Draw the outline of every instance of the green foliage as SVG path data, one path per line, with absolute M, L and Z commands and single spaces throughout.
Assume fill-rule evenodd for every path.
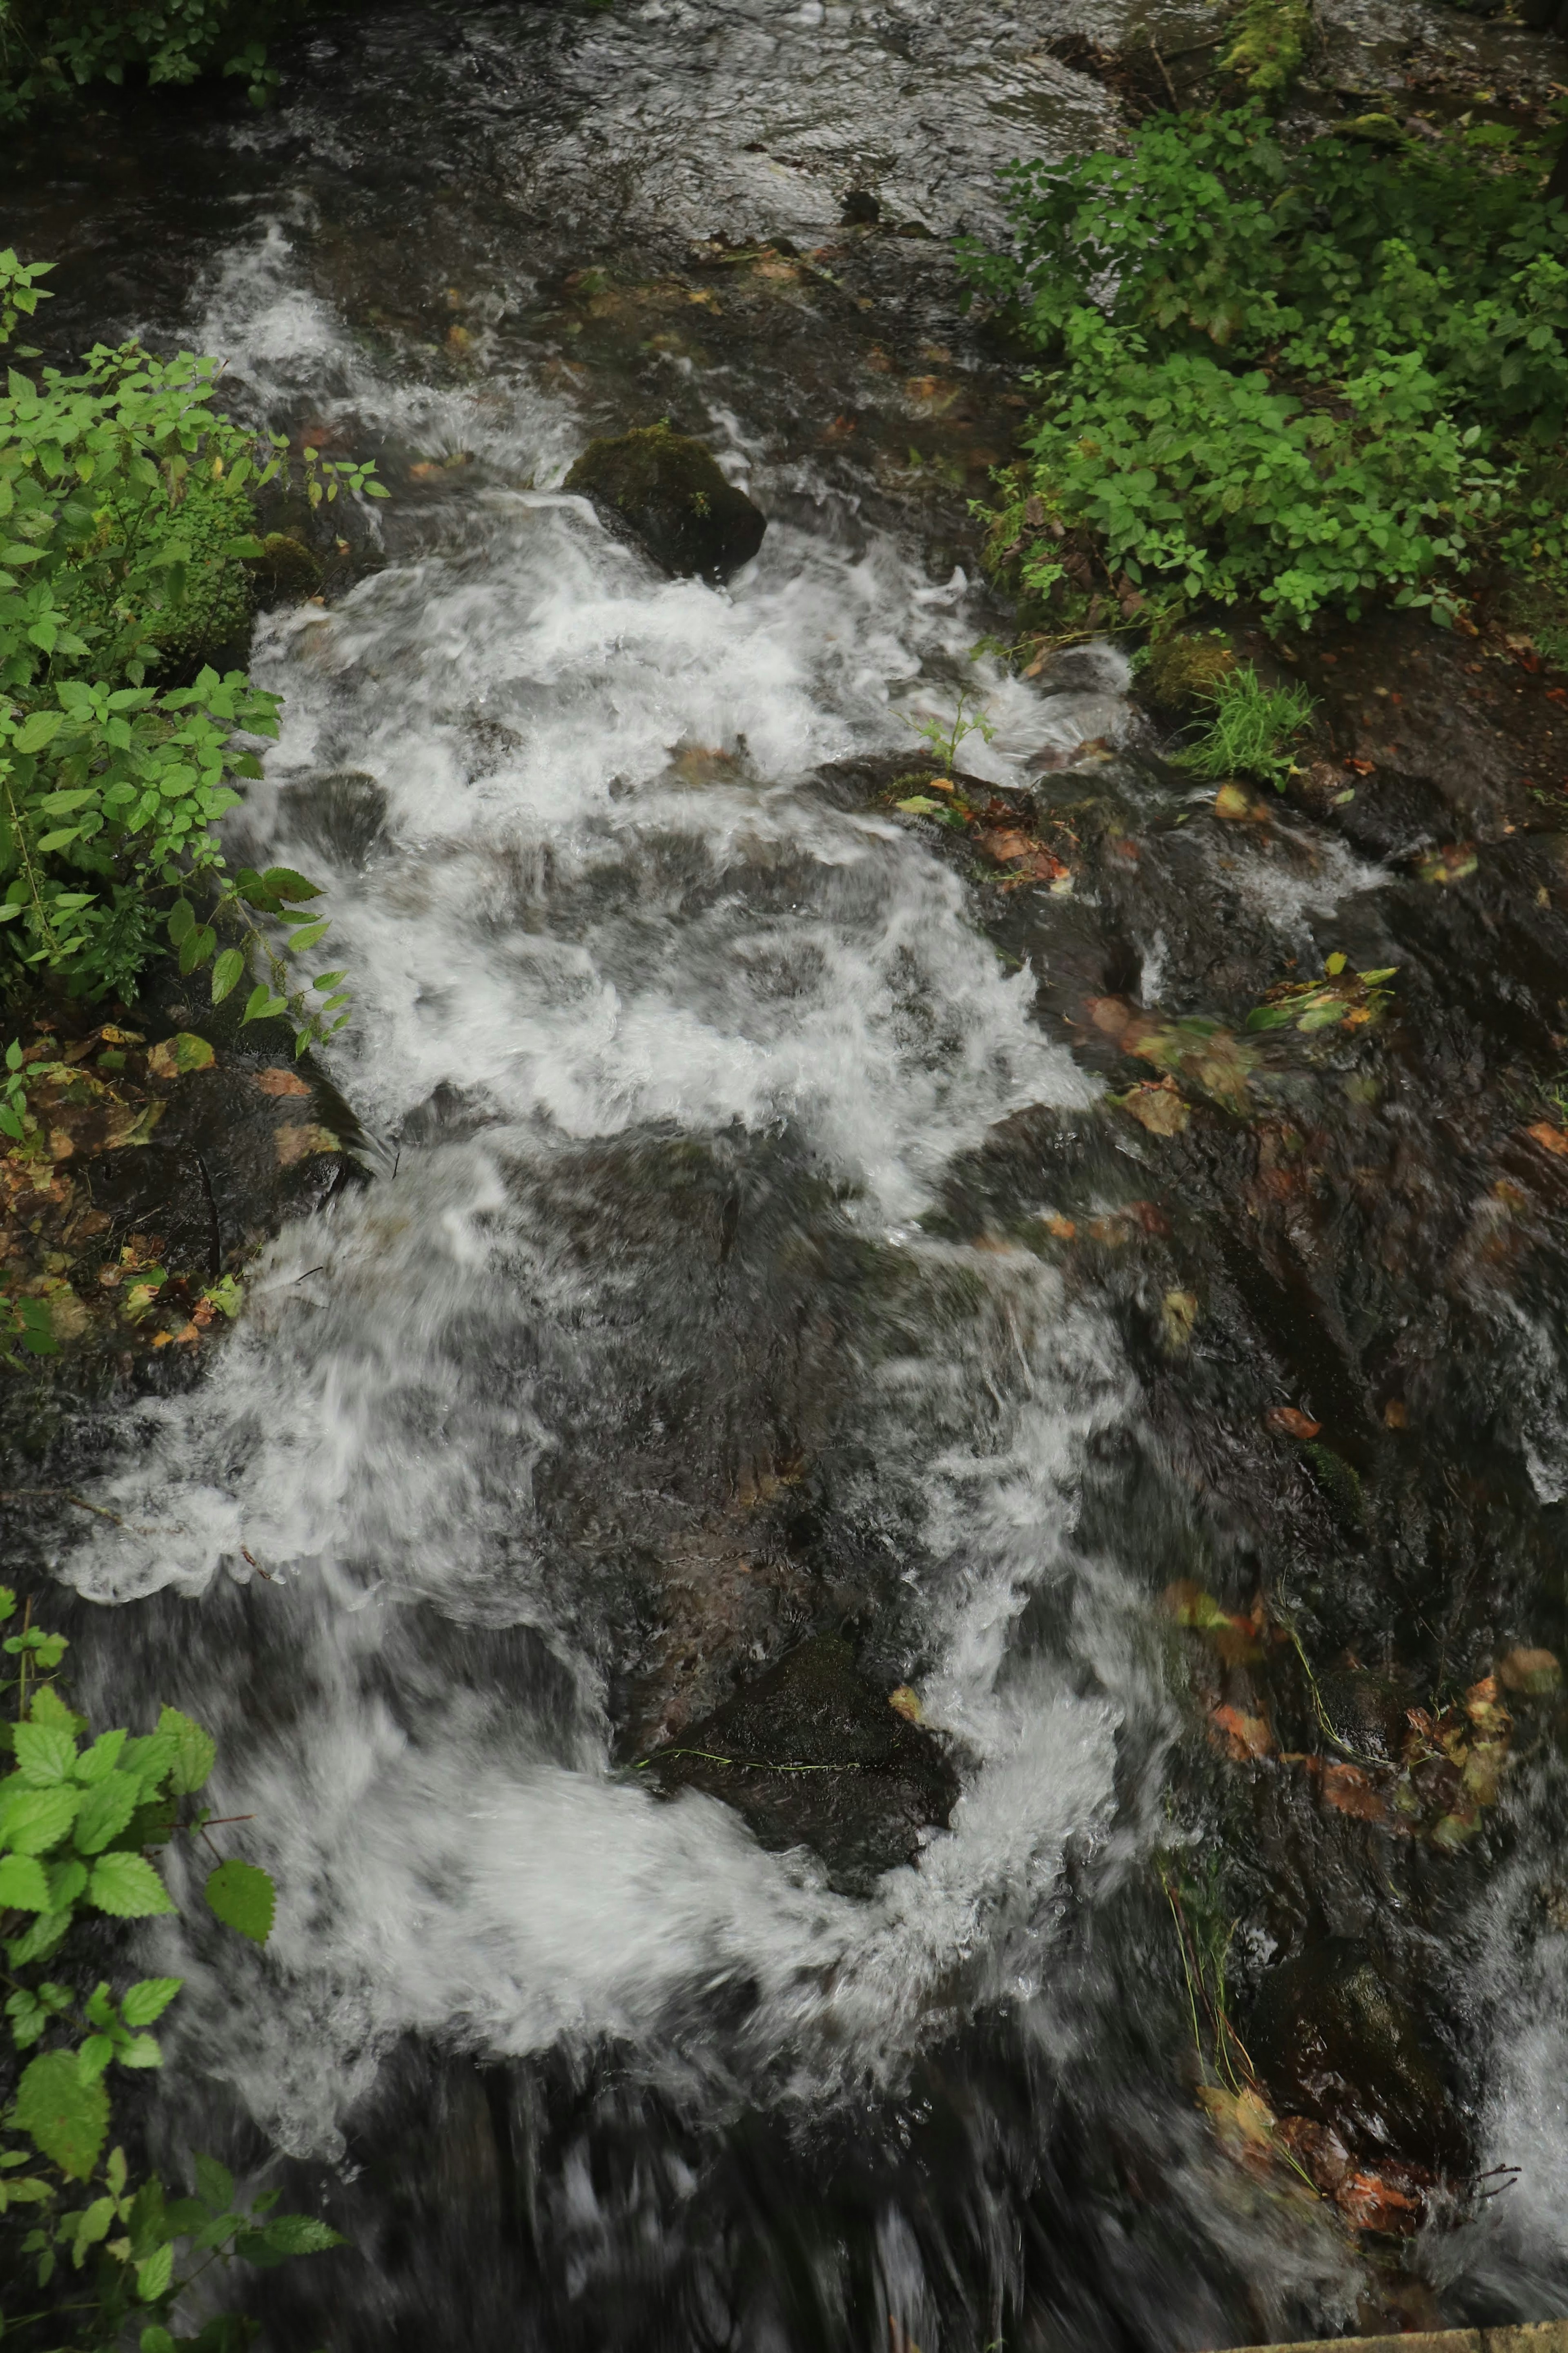
M 1563 215 L 1537 194 L 1542 157 L 1458 130 L 1429 141 L 1322 136 L 1291 149 L 1257 103 L 1207 118 L 1162 117 L 1135 133 L 1130 153 L 1013 167 L 1014 255 L 965 254 L 970 275 L 1048 359 L 1026 455 L 992 520 L 994 554 L 1047 610 L 1076 611 L 1090 551 L 1106 574 L 1157 614 L 1257 596 L 1275 626 L 1339 605 L 1353 616 L 1373 593 L 1452 615 L 1479 549 L 1540 546 L 1555 528 L 1548 501 L 1524 498 L 1521 453 L 1556 443 L 1568 415 L 1568 269 L 1560 259 Z
M 967 689 L 959 693 L 951 721 L 945 723 L 935 718 L 909 722 L 915 733 L 929 744 L 933 756 L 944 765 L 951 766 L 956 763 L 961 746 L 970 734 L 978 733 L 985 743 L 990 744 L 997 731 L 980 711 L 968 716 L 970 699 Z
M 95 79 L 117 84 L 140 72 L 150 84 L 184 84 L 213 69 L 244 80 L 253 105 L 265 106 L 279 78 L 267 63 L 265 40 L 315 10 L 309 0 L 9 0 L 0 11 L 0 121 L 18 121 L 39 103 L 59 100 Z
M 1247 0 L 1233 23 L 1231 42 L 1220 62 L 1221 71 L 1238 76 L 1258 99 L 1280 98 L 1301 64 L 1313 32 L 1311 0 Z
M 1273 783 L 1280 791 L 1292 764 L 1291 741 L 1310 720 L 1312 699 L 1300 685 L 1267 688 L 1249 664 L 1222 673 L 1197 699 L 1212 713 L 1197 740 L 1175 756 L 1177 764 L 1215 781 L 1244 775 Z
M 212 2158 L 195 2158 L 195 2196 L 170 2200 L 155 2175 L 132 2185 L 122 2147 L 110 2147 L 118 2069 L 146 2070 L 163 2064 L 154 2027 L 182 1989 L 178 1978 L 133 1980 L 117 1996 L 104 1979 L 84 1996 L 45 1972 L 50 1964 L 69 1975 L 71 1930 L 94 1912 L 118 1919 L 150 1918 L 175 1908 L 149 1850 L 183 1832 L 205 1836 L 211 1812 L 195 1800 L 216 1761 L 212 1736 L 182 1712 L 164 1706 L 153 1732 L 135 1738 L 119 1727 L 87 1742 L 88 1724 L 62 1700 L 52 1679 L 68 1646 L 64 1638 L 32 1628 L 29 1610 L 4 1642 L 16 1715 L 0 1731 L 15 1766 L 0 1781 L 0 1940 L 5 1946 L 5 2021 L 21 2065 L 14 2096 L 0 2118 L 0 2327 L 8 2345 L 55 2343 L 63 2310 L 78 2353 L 111 2353 L 134 2328 L 143 2353 L 172 2353 L 178 2344 L 236 2349 L 247 2340 L 249 2324 L 232 2316 L 208 2321 L 196 2338 L 175 2338 L 170 2326 L 184 2291 L 216 2261 L 268 2264 L 342 2243 L 335 2232 L 309 2216 L 275 2214 L 276 2191 L 237 2208 L 233 2178 Z M 207 1880 L 214 1915 L 263 1943 L 271 1925 L 275 1892 L 266 1872 L 230 1857 Z M 0 1587 L 0 1625 L 16 1620 L 16 1595 Z
M 253 688 L 243 672 L 202 667 L 189 685 L 159 680 L 234 638 L 251 611 L 245 562 L 263 553 L 250 531 L 250 495 L 289 463 L 285 442 L 262 446 L 212 406 L 217 363 L 187 355 L 165 363 L 130 345 L 90 353 L 78 375 L 45 369 L 38 383 L 14 369 L 0 402 L 0 962 L 93 997 L 132 991 L 163 921 L 186 974 L 213 962 L 216 999 L 228 994 L 253 963 L 262 969 L 244 1018 L 291 1010 L 303 1045 L 327 1037 L 347 1018 L 341 973 L 308 991 L 291 987 L 254 914 L 268 916 L 292 953 L 318 945 L 326 925 L 296 911 L 314 888 L 282 870 L 227 877 L 213 828 L 260 769 L 251 742 L 278 733 L 278 700 Z M 321 459 L 312 448 L 298 469 L 311 503 L 348 491 L 384 496 L 369 466 Z M 0 252 L 0 317 L 14 324 L 36 308 L 44 265 L 26 265 Z M 224 928 L 237 938 L 219 955 Z

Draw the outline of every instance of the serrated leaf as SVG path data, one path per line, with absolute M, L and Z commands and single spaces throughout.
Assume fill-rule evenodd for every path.
M 149 2033 L 142 2032 L 132 2036 L 129 2041 L 121 2046 L 116 2054 L 119 2064 L 134 2069 L 153 2069 L 161 2067 L 163 2063 L 162 2049 L 155 2038 Z
M 120 2007 L 126 2024 L 133 2029 L 144 2028 L 154 2023 L 182 1989 L 184 1980 L 174 1978 L 158 1978 L 139 1981 L 127 1989 Z
M 67 1783 L 46 1788 L 18 1788 L 0 1815 L 0 1843 L 21 1854 L 39 1855 L 54 1845 L 69 1831 L 80 1802 L 81 1791 Z
M 237 1858 L 231 1858 L 215 1868 L 205 1884 L 207 1904 L 221 1921 L 254 1941 L 265 1944 L 274 1921 L 276 1893 L 271 1877 L 264 1871 Z
M 342 2235 L 320 2220 L 301 2215 L 287 2214 L 275 2217 L 268 2223 L 262 2235 L 272 2251 L 282 2255 L 302 2254 L 325 2251 L 346 2242 Z
M 65 712 L 58 711 L 40 711 L 30 714 L 15 738 L 13 747 L 20 754 L 33 754 L 43 749 L 50 743 L 65 723 Z
M 279 866 L 266 870 L 260 877 L 262 886 L 271 897 L 287 902 L 308 901 L 322 895 L 321 889 L 293 870 Z
M 79 1852 L 85 1855 L 100 1854 L 121 1830 L 125 1828 L 136 1808 L 140 1786 L 134 1776 L 116 1770 L 83 1792 L 73 1841 Z
M 235 2187 L 233 2176 L 219 2161 L 208 2156 L 197 2153 L 194 2159 L 196 2191 L 210 2214 L 226 2216 L 232 2207 Z
M 82 2081 L 73 2054 L 56 2051 L 34 2059 L 24 2072 L 16 2092 L 14 2122 L 68 2179 L 85 2180 L 90 2176 L 107 2135 L 110 2111 L 108 2098 L 100 2081 Z
M 214 965 L 211 983 L 212 1000 L 215 1004 L 224 1000 L 244 976 L 246 965 L 244 953 L 237 948 L 228 948 L 219 955 Z
M 208 1041 L 192 1033 L 180 1032 L 153 1047 L 148 1054 L 147 1064 L 150 1073 L 162 1079 L 170 1079 L 211 1067 L 215 1060 L 215 1050 Z
M 15 1750 L 21 1777 L 32 1786 L 41 1788 L 58 1784 L 70 1778 L 76 1757 L 76 1743 L 72 1734 L 58 1722 L 40 1721 L 37 1700 L 32 1721 L 16 1725 Z
M 142 2301 L 152 2304 L 167 2293 L 172 2282 L 174 2259 L 173 2243 L 167 2243 L 138 2263 L 136 2271 L 137 2293 Z
M 37 1914 L 51 1911 L 49 1885 L 42 1865 L 31 1855 L 11 1854 L 0 1860 L 0 1907 L 26 1911 Z
M 174 1912 L 174 1907 L 157 1872 L 142 1856 L 122 1852 L 102 1853 L 93 1866 L 88 1888 L 89 1900 L 98 1908 L 116 1917 L 144 1917 Z
M 115 1768 L 128 1736 L 124 1728 L 106 1732 L 78 1757 L 74 1768 L 75 1778 L 79 1784 L 90 1785 L 102 1781 Z
M 157 1730 L 172 1743 L 174 1758 L 169 1785 L 177 1795 L 192 1794 L 202 1788 L 210 1776 L 216 1761 L 216 1742 L 204 1727 L 176 1709 L 165 1705 L 161 1712 Z

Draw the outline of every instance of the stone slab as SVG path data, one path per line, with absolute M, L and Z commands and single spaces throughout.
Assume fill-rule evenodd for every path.
M 1480 2329 L 1461 2329 L 1305 2341 L 1285 2346 L 1240 2348 L 1234 2353 L 1568 2353 L 1568 2319 Z

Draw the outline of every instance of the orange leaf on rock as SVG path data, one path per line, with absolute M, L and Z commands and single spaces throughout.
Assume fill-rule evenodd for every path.
M 1272 1433 L 1305 1441 L 1319 1436 L 1321 1424 L 1293 1407 L 1282 1406 L 1268 1409 L 1263 1417 L 1265 1427 Z
M 295 1071 L 283 1067 L 269 1067 L 255 1072 L 255 1083 L 263 1093 L 273 1097 L 310 1095 L 310 1084 Z
M 1274 1743 L 1268 1725 L 1263 1717 L 1247 1715 L 1227 1704 L 1211 1711 L 1211 1723 L 1234 1762 L 1255 1761 L 1272 1754 Z
M 1353 1819 L 1379 1821 L 1388 1819 L 1383 1797 L 1367 1774 L 1353 1765 L 1335 1763 L 1323 1767 L 1321 1788 L 1326 1802 Z
M 1336 2193 L 1336 2201 L 1348 2221 L 1357 2229 L 1385 2232 L 1406 2232 L 1414 2228 L 1420 2212 L 1420 2201 L 1375 2173 L 1360 2170 L 1352 2173 Z
M 1543 1121 L 1531 1125 L 1526 1131 L 1527 1134 L 1545 1150 L 1557 1156 L 1568 1156 L 1568 1131 L 1551 1123 Z
M 1532 1696 L 1542 1696 L 1559 1690 L 1563 1680 L 1561 1665 L 1554 1653 L 1545 1649 L 1516 1648 L 1506 1654 L 1500 1663 L 1498 1672 L 1502 1683 L 1509 1691 Z

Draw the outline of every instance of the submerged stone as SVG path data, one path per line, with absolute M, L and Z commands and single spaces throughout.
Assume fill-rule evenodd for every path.
M 1396 2158 L 1438 2174 L 1458 2175 L 1468 2170 L 1470 2153 L 1436 2032 L 1413 1999 L 1393 1986 L 1365 1947 L 1352 1938 L 1327 1937 L 1267 1974 L 1247 2026 L 1247 2046 L 1279 2112 L 1306 2116 L 1331 2128 L 1352 2153 L 1364 2159 Z
M 946 1823 L 958 1787 L 956 1773 L 940 1744 L 860 1674 L 849 1643 L 836 1636 L 811 1638 L 651 1758 L 649 1768 L 667 1793 L 689 1786 L 726 1800 L 745 1816 L 762 1844 L 776 1851 L 805 1843 L 819 1852 L 837 1884 L 862 1889 L 882 1872 L 914 1858 L 924 1830 Z
M 589 497 L 612 525 L 634 536 L 662 568 L 672 575 L 722 581 L 758 553 L 767 520 L 747 496 L 726 480 L 711 453 L 700 442 L 661 425 L 592 441 L 566 475 L 564 490 Z

